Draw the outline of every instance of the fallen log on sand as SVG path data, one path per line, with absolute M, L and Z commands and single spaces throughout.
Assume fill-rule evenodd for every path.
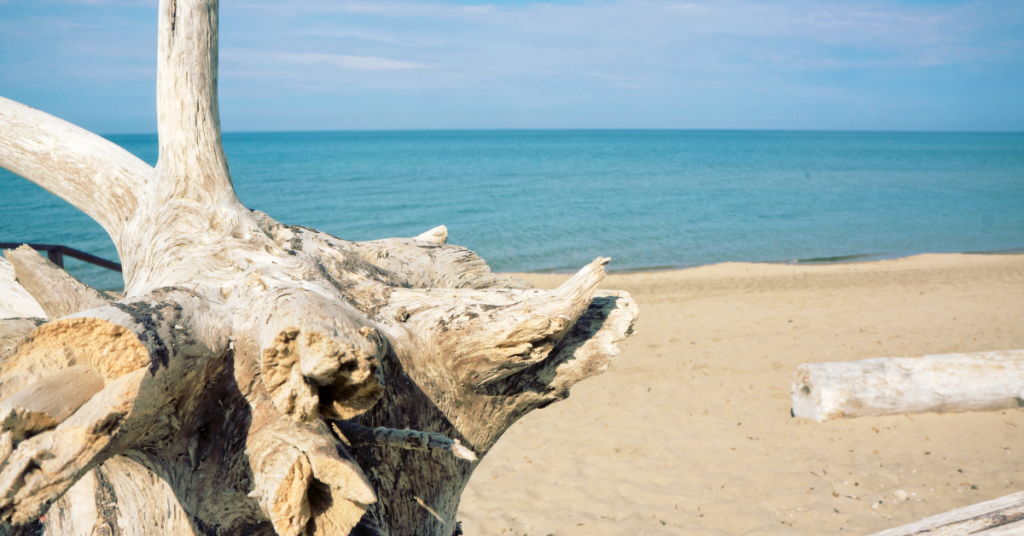
M 975 536 L 1011 536 L 1024 534 L 1024 491 L 1003 497 L 954 510 L 924 519 L 911 524 L 877 533 L 871 536 L 913 536 L 917 535 L 940 536 L 970 535 Z
M 803 364 L 798 367 L 792 386 L 792 411 L 794 416 L 810 418 L 820 422 L 834 418 L 933 412 L 944 413 L 975 411 L 993 411 L 1024 406 L 1024 349 L 966 354 L 950 354 L 926 356 L 919 358 L 879 358 L 850 362 Z

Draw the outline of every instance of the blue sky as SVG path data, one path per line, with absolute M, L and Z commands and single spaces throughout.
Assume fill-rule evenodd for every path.
M 1024 1 L 906 1 L 844 2 L 727 0 L 711 2 L 629 0 L 540 3 L 508 0 L 488 3 L 425 1 L 221 0 L 220 104 L 224 131 L 473 128 L 672 128 L 890 130 L 1024 130 Z M 101 134 L 155 132 L 156 0 L 0 0 L 0 95 L 37 107 Z

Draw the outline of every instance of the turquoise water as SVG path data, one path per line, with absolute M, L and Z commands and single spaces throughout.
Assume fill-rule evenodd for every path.
M 793 261 L 886 258 L 926 252 L 1022 250 L 1024 246 L 1024 134 L 721 131 L 424 131 L 400 132 L 233 133 L 223 136 L 237 194 L 248 207 L 262 210 L 282 222 L 313 227 L 350 240 L 414 235 L 440 224 L 448 225 L 450 241 L 478 252 L 497 271 L 563 271 L 575 269 L 598 256 L 611 256 L 613 271 L 692 266 L 727 261 Z M 17 176 L 0 169 L 0 240 L 65 244 L 113 260 L 117 255 L 108 237 L 97 225 L 62 201 Z M 157 159 L 156 136 L 108 136 L 152 165 Z M 111 289 L 120 285 L 119 274 L 71 261 L 68 269 L 92 284 Z

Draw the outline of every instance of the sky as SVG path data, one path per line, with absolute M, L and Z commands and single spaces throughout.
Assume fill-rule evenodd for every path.
M 1024 131 L 1024 0 L 976 1 L 870 1 L 748 0 L 694 1 L 629 0 L 550 2 L 506 0 L 479 3 L 466 1 L 222 0 L 220 15 L 220 106 L 223 131 L 582 128 Z M 0 96 L 28 104 L 100 134 L 155 133 L 156 0 L 0 0 Z

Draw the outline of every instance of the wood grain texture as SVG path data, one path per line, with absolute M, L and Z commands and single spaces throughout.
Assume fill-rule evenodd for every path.
M 69 417 L 104 386 L 103 377 L 92 367 L 78 365 L 61 369 L 44 377 L 0 402 L 0 431 L 12 433 L 11 440 L 20 442 L 28 436 L 34 435 L 56 426 Z
M 919 535 L 938 536 L 959 536 L 964 535 L 1005 536 L 1021 534 L 1024 526 L 1024 492 L 1018 492 L 1004 497 L 972 505 L 927 518 L 911 524 L 877 533 L 872 536 L 915 536 Z
M 834 418 L 933 412 L 993 411 L 1024 406 L 1024 349 L 970 354 L 950 354 L 927 356 L 919 358 L 879 358 L 848 362 L 806 364 L 799 366 L 792 385 L 793 415 L 822 421 Z

